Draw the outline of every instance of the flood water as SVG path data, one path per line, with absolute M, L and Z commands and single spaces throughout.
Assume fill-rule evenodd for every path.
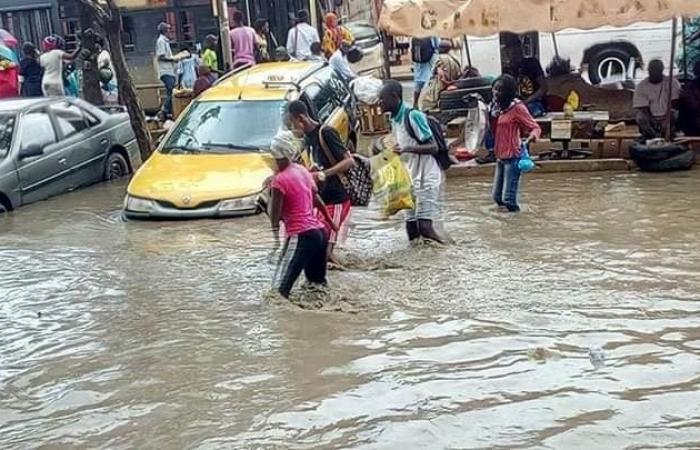
M 123 222 L 118 217 L 125 183 L 96 186 L 24 208 L 0 220 L 0 448 L 316 449 L 571 448 L 700 448 L 700 173 L 692 172 L 671 175 L 595 174 L 525 177 L 522 214 L 510 216 L 495 212 L 488 201 L 489 180 L 450 180 L 444 225 L 456 242 L 449 247 L 407 246 L 399 221 L 380 222 L 373 211 L 357 211 L 345 254 L 352 257 L 352 271 L 330 274 L 334 309 L 318 311 L 291 306 L 266 296 L 273 268 L 267 260 L 272 239 L 264 216 L 230 220 L 179 222 Z

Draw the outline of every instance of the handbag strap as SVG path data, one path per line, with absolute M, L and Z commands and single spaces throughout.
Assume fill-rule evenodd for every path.
M 334 156 L 330 150 L 324 137 L 323 132 L 327 127 L 322 125 L 319 129 L 319 142 L 320 146 L 326 157 L 329 160 L 333 166 L 337 165 L 339 162 Z M 342 184 L 346 187 L 350 186 L 349 181 L 345 175 L 346 174 L 338 174 L 339 179 L 340 179 Z

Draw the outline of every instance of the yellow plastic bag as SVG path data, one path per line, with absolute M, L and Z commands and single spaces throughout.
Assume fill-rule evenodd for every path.
M 414 204 L 410 174 L 407 170 L 397 154 L 389 150 L 385 150 L 380 154 L 373 157 L 371 161 L 373 184 L 373 192 L 376 200 L 384 217 L 387 218 L 394 215 L 400 211 L 414 208 Z

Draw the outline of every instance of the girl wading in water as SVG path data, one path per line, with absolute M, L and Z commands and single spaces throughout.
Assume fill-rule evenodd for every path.
M 275 245 L 278 250 L 280 243 L 279 232 L 280 222 L 284 223 L 286 236 L 273 283 L 275 288 L 283 297 L 288 298 L 292 289 L 300 275 L 304 272 L 307 282 L 318 285 L 326 285 L 328 237 L 326 233 L 326 227 L 317 216 L 315 208 L 323 213 L 328 224 L 337 232 L 337 227 L 330 216 L 320 196 L 315 182 L 310 172 L 302 166 L 291 161 L 295 152 L 294 143 L 295 137 L 289 132 L 279 132 L 272 141 L 271 152 L 275 160 L 276 172 L 271 181 L 271 199 L 269 211 Z
M 490 106 L 490 128 L 494 141 L 494 154 L 497 161 L 493 186 L 493 199 L 501 210 L 511 212 L 519 212 L 518 195 L 520 176 L 518 165 L 520 157 L 522 136 L 527 136 L 526 144 L 535 141 L 541 134 L 541 129 L 528 110 L 525 104 L 517 98 L 517 83 L 515 78 L 509 75 L 502 75 L 493 83 L 493 100 Z

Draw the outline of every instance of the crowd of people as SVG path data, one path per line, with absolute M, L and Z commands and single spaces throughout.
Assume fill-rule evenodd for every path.
M 21 58 L 15 69 L 10 75 L 15 79 L 2 84 L 11 85 L 11 89 L 2 90 L 1 98 L 22 97 L 26 98 L 48 96 L 71 96 L 75 97 L 80 96 L 82 80 L 81 71 L 76 68 L 77 59 L 82 59 L 83 68 L 87 64 L 96 64 L 103 100 L 107 104 L 118 102 L 116 73 L 105 40 L 100 36 L 94 36 L 94 47 L 88 56 L 84 54 L 80 45 L 72 51 L 66 51 L 66 41 L 58 35 L 50 35 L 43 39 L 41 46 L 41 51 L 31 42 L 23 43 L 21 50 Z
M 348 83 L 357 77 L 349 62 L 356 62 L 361 56 L 361 52 L 353 47 L 354 38 L 349 30 L 339 23 L 337 15 L 331 12 L 325 16 L 325 31 L 322 40 L 316 29 L 309 24 L 309 11 L 301 10 L 290 18 L 290 27 L 285 46 L 279 46 L 266 18 L 258 18 L 252 27 L 247 24 L 243 12 L 235 10 L 231 18 L 231 27 L 228 33 L 231 52 L 232 67 L 226 67 L 220 64 L 217 51 L 218 41 L 216 36 L 210 35 L 206 37 L 199 55 L 190 48 L 174 56 L 172 50 L 172 43 L 169 37 L 171 26 L 164 22 L 159 25 L 155 49 L 158 77 L 164 86 L 164 98 L 161 114 L 164 119 L 172 117 L 172 96 L 176 87 L 192 89 L 195 96 L 207 89 L 224 72 L 252 66 L 259 63 L 275 61 L 304 61 L 327 62 L 341 79 Z
M 346 237 L 352 209 L 345 177 L 356 164 L 351 153 L 335 129 L 323 126 L 312 119 L 302 101 L 293 101 L 287 107 L 286 120 L 289 130 L 280 131 L 273 141 L 271 151 L 276 163 L 276 173 L 270 182 L 271 200 L 268 209 L 276 249 L 279 253 L 274 287 L 283 297 L 289 297 L 292 287 L 303 272 L 310 284 L 326 284 L 326 268 L 342 268 L 342 262 L 335 253 L 336 246 Z M 444 244 L 447 240 L 436 225 L 442 210 L 441 190 L 445 177 L 443 168 L 438 163 L 439 140 L 435 135 L 427 115 L 403 100 L 403 86 L 393 79 L 383 83 L 379 96 L 382 109 L 390 115 L 395 146 L 392 150 L 399 155 L 410 176 L 414 206 L 405 213 L 405 231 L 409 241 L 425 240 Z M 515 213 L 519 211 L 518 196 L 520 173 L 519 164 L 521 146 L 538 139 L 541 129 L 530 113 L 525 102 L 518 98 L 517 79 L 506 73 L 493 83 L 493 101 L 490 107 L 490 128 L 494 137 L 493 151 L 498 159 L 493 187 L 493 200 L 500 211 Z M 294 162 L 301 146 L 302 137 L 309 148 L 313 165 L 309 170 Z M 283 246 L 279 236 L 282 223 L 286 233 Z

